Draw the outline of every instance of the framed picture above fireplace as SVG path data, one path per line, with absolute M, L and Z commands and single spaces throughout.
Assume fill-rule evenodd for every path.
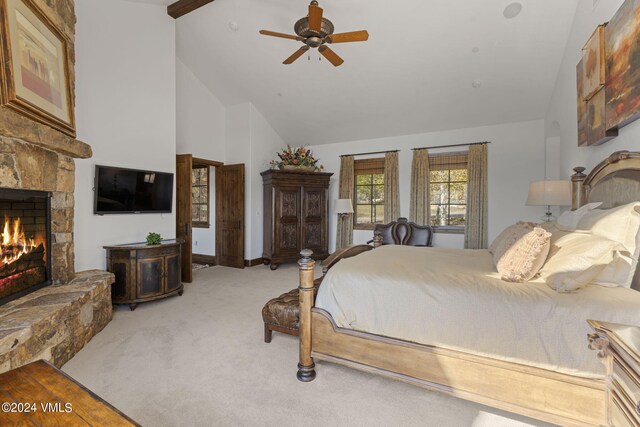
M 75 125 L 72 90 L 69 75 L 69 41 L 65 36 L 38 8 L 31 0 L 0 0 L 0 4 L 2 20 L 0 30 L 0 43 L 3 77 L 0 81 L 1 103 L 34 120 L 41 122 L 75 138 Z

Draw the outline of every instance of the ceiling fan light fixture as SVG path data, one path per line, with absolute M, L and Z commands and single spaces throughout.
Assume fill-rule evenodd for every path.
M 305 45 L 284 61 L 283 64 L 291 64 L 310 48 L 317 48 L 320 54 L 326 58 L 330 63 L 337 67 L 344 62 L 340 57 L 327 46 L 326 44 L 368 41 L 369 33 L 365 30 L 334 34 L 334 26 L 331 21 L 323 17 L 323 9 L 319 7 L 317 0 L 312 0 L 308 9 L 308 15 L 298 20 L 294 26 L 294 31 L 297 35 L 292 35 L 265 30 L 260 30 L 259 33 L 263 35 L 300 41 Z
M 323 38 L 328 35 L 333 34 L 334 30 L 334 26 L 332 22 L 326 18 L 322 18 L 321 23 L 321 28 L 319 32 L 314 31 L 310 29 L 309 21 L 309 17 L 305 17 L 298 20 L 294 25 L 294 31 L 298 36 L 306 38 L 308 37 L 315 36 Z

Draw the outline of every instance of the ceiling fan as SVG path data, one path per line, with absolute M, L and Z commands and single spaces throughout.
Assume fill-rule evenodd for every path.
M 297 21 L 294 26 L 294 30 L 297 35 L 291 35 L 265 30 L 260 30 L 259 34 L 270 36 L 290 39 L 303 42 L 304 46 L 301 47 L 282 63 L 285 64 L 291 64 L 311 48 L 317 48 L 320 53 L 330 62 L 335 66 L 339 66 L 345 61 L 326 45 L 326 44 L 366 41 L 369 36 L 367 31 L 365 30 L 334 34 L 334 26 L 331 21 L 323 17 L 323 9 L 319 7 L 317 0 L 312 0 L 309 6 L 308 16 L 302 18 Z

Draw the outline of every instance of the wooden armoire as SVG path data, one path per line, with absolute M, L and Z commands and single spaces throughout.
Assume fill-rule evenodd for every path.
M 269 170 L 262 173 L 264 201 L 263 255 L 264 263 L 269 264 L 273 271 L 283 262 L 294 262 L 300 259 L 300 252 L 303 248 L 312 250 L 314 259 L 325 259 L 328 255 L 328 192 L 331 173 L 275 170 Z

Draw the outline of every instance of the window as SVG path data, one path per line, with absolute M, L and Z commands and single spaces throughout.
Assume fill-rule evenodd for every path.
M 430 170 L 429 180 L 430 184 L 430 206 L 431 224 L 435 229 L 440 231 L 463 232 L 466 221 L 466 200 L 468 176 L 467 171 L 467 152 L 462 153 L 449 153 L 429 156 Z
M 192 227 L 203 228 L 209 228 L 209 180 L 210 176 L 209 171 L 209 166 L 203 165 L 193 165 L 192 170 Z
M 354 216 L 354 228 L 359 229 L 372 229 L 374 224 L 379 223 L 384 223 L 384 158 L 370 159 L 356 160 L 354 163 L 355 186 L 354 197 L 354 209 L 356 214 Z

